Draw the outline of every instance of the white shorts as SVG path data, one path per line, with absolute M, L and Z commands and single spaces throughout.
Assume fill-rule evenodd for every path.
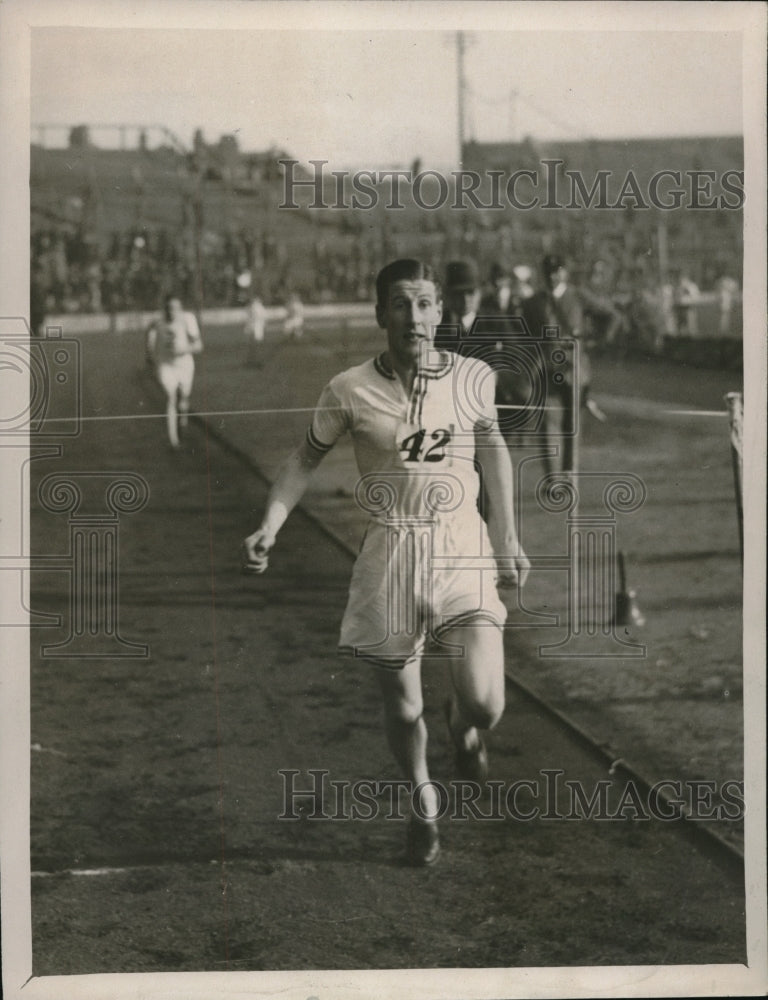
M 478 567 L 478 557 L 488 560 L 492 554 L 485 524 L 478 515 L 468 519 L 412 526 L 395 526 L 376 521 L 370 525 L 353 570 L 348 601 L 342 622 L 339 649 L 379 665 L 399 669 L 410 659 L 422 653 L 428 637 L 437 643 L 436 655 L 449 655 L 455 648 L 441 644 L 441 635 L 454 626 L 468 624 L 483 624 L 502 627 L 508 613 L 497 592 L 495 568 Z
M 287 336 L 293 334 L 300 334 L 303 329 L 303 319 L 295 317 L 289 317 L 284 321 L 283 330 L 283 334 Z
M 262 323 L 249 322 L 244 326 L 244 332 L 246 339 L 250 341 L 261 342 L 264 340 L 265 332 L 265 325 Z
M 172 396 L 179 390 L 184 397 L 191 394 L 194 376 L 194 360 L 192 354 L 184 354 L 170 360 L 159 363 L 157 367 L 157 376 L 167 395 Z

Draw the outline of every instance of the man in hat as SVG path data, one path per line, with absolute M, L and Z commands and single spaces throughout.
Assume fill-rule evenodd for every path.
M 462 344 L 471 333 L 478 314 L 482 293 L 477 266 L 471 261 L 458 260 L 447 263 L 443 287 L 444 303 L 441 327 L 437 332 L 435 340 L 435 347 L 450 349 L 462 354 Z M 458 328 L 458 337 L 455 329 L 447 331 L 446 327 Z
M 526 301 L 525 318 L 532 336 L 542 342 L 543 354 L 542 376 L 545 382 L 543 425 L 546 448 L 544 463 L 547 475 L 557 471 L 572 473 L 578 469 L 578 454 L 576 428 L 579 408 L 587 402 L 590 379 L 589 359 L 580 340 L 585 325 L 579 293 L 569 284 L 565 261 L 559 255 L 551 254 L 543 258 L 541 268 L 544 287 Z M 551 338 L 552 330 L 557 330 L 558 339 L 562 341 L 562 351 Z M 560 448 L 555 447 L 557 437 L 563 437 Z M 562 460 L 554 462 L 560 454 Z
M 484 316 L 519 317 L 523 315 L 523 308 L 526 298 L 533 294 L 533 289 L 520 276 L 524 276 L 530 279 L 530 269 L 522 265 L 511 269 L 497 261 L 492 264 L 490 271 L 490 288 L 481 300 L 480 313 Z
M 514 326 L 507 321 L 513 317 L 522 315 L 522 302 L 513 293 L 511 273 L 502 264 L 495 262 L 491 268 L 489 289 L 484 295 L 477 268 L 472 261 L 459 260 L 448 263 L 445 274 L 444 291 L 445 303 L 442 322 L 436 338 L 436 346 L 454 350 L 461 354 L 477 353 L 471 342 L 472 334 L 478 332 L 477 319 L 497 322 L 483 322 L 483 334 L 498 332 L 500 341 Z M 446 327 L 458 328 L 458 334 L 448 331 Z
M 478 356 L 498 354 L 505 336 L 513 331 L 519 333 L 521 326 L 513 320 L 522 316 L 522 303 L 513 292 L 511 273 L 498 262 L 492 265 L 490 287 L 484 295 L 476 266 L 470 261 L 454 261 L 447 264 L 444 285 L 445 304 L 441 326 L 437 332 L 435 343 L 438 347 L 466 355 Z M 492 367 L 499 367 L 489 358 Z M 477 340 L 481 336 L 483 347 Z
M 436 333 L 435 346 L 486 361 L 496 374 L 495 400 L 501 429 L 507 440 L 519 425 L 520 411 L 527 408 L 538 394 L 531 382 L 531 373 L 518 352 L 520 341 L 527 333 L 523 320 L 525 298 L 533 292 L 529 285 L 525 295 L 520 295 L 509 270 L 497 261 L 491 268 L 491 289 L 483 296 L 477 269 L 472 261 L 454 261 L 447 264 L 444 283 L 445 305 L 442 322 Z M 481 508 L 486 511 L 486 497 Z

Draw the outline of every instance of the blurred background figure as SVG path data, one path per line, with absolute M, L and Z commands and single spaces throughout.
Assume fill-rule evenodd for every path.
M 585 320 L 585 341 L 591 349 L 603 350 L 617 346 L 618 342 L 624 338 L 625 330 L 624 317 L 611 299 L 612 274 L 605 260 L 598 259 L 594 263 L 587 282 L 579 289 Z
M 165 299 L 163 315 L 151 323 L 146 332 L 146 357 L 148 362 L 154 366 L 157 378 L 166 394 L 166 417 L 168 438 L 172 448 L 177 450 L 180 444 L 179 431 L 186 429 L 189 404 L 194 378 L 194 355 L 202 351 L 202 341 L 196 317 L 191 312 L 185 311 L 179 297 L 170 293 Z
M 524 314 L 525 303 L 534 295 L 535 291 L 532 284 L 533 274 L 532 268 L 525 264 L 519 264 L 512 268 L 512 272 L 514 280 L 513 289 L 513 298 L 520 315 Z
M 716 284 L 719 312 L 719 332 L 721 336 L 730 336 L 733 310 L 739 294 L 739 288 L 738 283 L 726 268 L 717 280 Z
M 697 284 L 693 281 L 685 270 L 680 270 L 674 286 L 674 311 L 676 323 L 676 331 L 678 336 L 696 336 L 698 332 L 697 304 L 700 298 L 700 291 Z
M 30 291 L 30 329 L 32 337 L 40 337 L 44 335 L 43 331 L 47 309 L 45 279 L 41 267 L 33 265 L 31 272 Z
M 519 318 L 523 316 L 524 304 L 535 293 L 531 284 L 532 270 L 523 264 L 510 269 L 497 261 L 492 264 L 490 272 L 490 282 L 488 290 L 482 297 L 479 310 L 482 317 L 496 317 Z M 505 326 L 499 326 L 500 331 L 520 331 L 519 324 L 509 323 Z
M 638 266 L 632 271 L 629 296 L 626 307 L 627 330 L 625 345 L 628 353 L 637 356 L 657 355 L 662 353 L 663 349 L 664 316 L 662 306 L 662 290 L 654 281 L 652 274 L 645 267 Z
M 247 300 L 248 296 L 251 294 L 252 276 L 250 269 L 246 267 L 241 267 L 237 269 L 238 273 L 236 274 L 235 281 L 237 292 L 238 301 L 242 302 Z
M 527 300 L 525 318 L 532 336 L 541 343 L 544 360 L 542 377 L 545 381 L 543 429 L 545 447 L 544 463 L 546 475 L 556 472 L 571 473 L 578 471 L 577 423 L 579 407 L 589 402 L 590 367 L 588 356 L 581 341 L 584 331 L 584 317 L 579 294 L 569 283 L 565 262 L 560 256 L 551 254 L 542 259 L 541 270 L 544 287 Z M 557 339 L 550 334 L 555 328 L 558 332 Z M 591 401 L 591 408 L 597 409 Z
M 254 294 L 246 310 L 246 318 L 244 326 L 244 333 L 247 346 L 246 365 L 260 367 L 263 363 L 262 354 L 263 343 L 265 335 L 266 317 L 266 310 L 259 296 Z
M 675 288 L 673 282 L 669 277 L 665 276 L 661 282 L 659 290 L 659 299 L 662 322 L 662 341 L 665 349 L 673 342 L 678 332 L 675 311 Z
M 286 306 L 287 311 L 283 326 L 283 334 L 294 339 L 299 339 L 303 336 L 304 316 L 304 308 L 300 297 L 296 292 L 289 294 Z
M 482 290 L 478 270 L 473 260 L 458 260 L 447 263 L 443 288 L 443 315 L 441 325 L 452 325 L 460 328 L 460 338 L 470 334 L 478 314 L 482 295 Z M 450 346 L 440 341 L 436 337 L 436 346 Z M 461 351 L 460 346 L 456 345 L 448 348 Z
M 480 311 L 482 315 L 512 315 L 514 306 L 513 293 L 513 278 L 510 270 L 497 261 L 491 265 L 490 274 L 490 286 L 488 290 L 482 297 L 480 305 Z

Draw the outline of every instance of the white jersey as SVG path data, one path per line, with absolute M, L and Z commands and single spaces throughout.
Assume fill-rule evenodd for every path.
M 157 364 L 168 363 L 182 356 L 192 354 L 195 348 L 199 349 L 201 337 L 196 317 L 190 312 L 183 312 L 174 319 L 169 321 L 163 318 L 152 323 L 148 331 L 148 346 Z
M 323 389 L 307 438 L 314 449 L 327 452 L 347 430 L 351 434 L 361 480 L 356 491 L 357 503 L 377 520 L 424 518 L 440 521 L 443 517 L 476 519 L 479 480 L 474 461 L 476 428 L 492 426 L 496 419 L 494 372 L 485 362 L 434 349 L 429 355 L 429 364 L 419 370 L 409 397 L 397 375 L 386 365 L 383 355 L 340 373 Z
M 266 310 L 260 299 L 254 298 L 250 304 L 247 311 L 244 329 L 247 338 L 258 341 L 264 340 L 266 321 Z

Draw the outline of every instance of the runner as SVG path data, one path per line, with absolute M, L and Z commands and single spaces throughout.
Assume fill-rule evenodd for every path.
M 152 322 L 146 333 L 146 356 L 149 363 L 154 365 L 157 377 L 166 394 L 167 433 L 171 447 L 176 450 L 179 446 L 179 430 L 186 428 L 189 403 L 194 377 L 194 355 L 202 351 L 202 341 L 197 321 L 193 313 L 185 311 L 178 296 L 171 294 L 165 297 L 163 317 Z
M 348 603 L 341 627 L 340 650 L 372 663 L 381 686 L 389 744 L 414 793 L 408 832 L 408 852 L 412 864 L 430 864 L 439 854 L 437 790 L 429 784 L 421 679 L 422 659 L 436 655 L 447 660 L 453 691 L 445 710 L 460 775 L 482 783 L 488 772 L 487 752 L 480 730 L 491 729 L 502 715 L 504 704 L 504 666 L 502 630 L 507 614 L 495 584 L 522 585 L 530 567 L 516 536 L 511 462 L 495 418 L 495 377 L 486 363 L 434 348 L 433 337 L 442 315 L 441 288 L 431 268 L 417 260 L 397 259 L 378 274 L 376 320 L 387 336 L 386 349 L 377 357 L 337 375 L 323 391 L 305 440 L 292 453 L 270 492 L 261 526 L 244 541 L 246 572 L 263 573 L 280 528 L 305 491 L 313 471 L 345 432 L 351 433 L 360 474 L 355 497 L 372 518 L 353 572 Z M 480 485 L 475 456 L 491 503 L 487 529 L 476 508 Z

